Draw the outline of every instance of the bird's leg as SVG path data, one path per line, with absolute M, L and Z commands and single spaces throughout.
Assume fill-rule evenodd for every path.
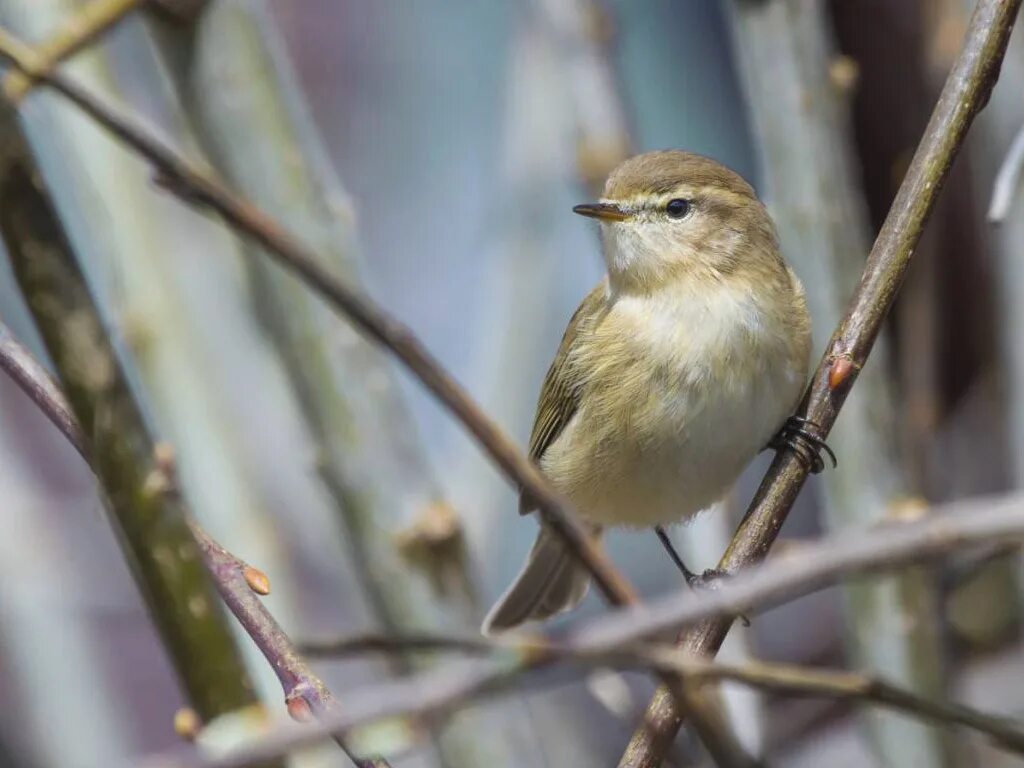
M 685 564 L 672 543 L 665 530 L 662 526 L 656 526 L 654 530 L 663 546 L 676 566 L 683 575 L 688 585 L 693 589 L 708 586 L 714 581 L 729 575 L 728 571 L 717 569 L 708 569 L 699 575 L 691 571 Z
M 709 587 L 713 587 L 718 580 L 728 576 L 730 572 L 720 569 L 708 569 L 699 575 L 691 571 L 685 564 L 669 538 L 663 526 L 655 526 L 654 530 L 663 546 L 677 567 L 681 571 L 688 586 L 692 589 L 697 589 Z M 746 627 L 750 627 L 750 621 L 745 615 L 741 614 L 737 616 Z
M 824 470 L 825 464 L 820 454 L 822 450 L 828 455 L 834 468 L 838 465 L 835 454 L 820 435 L 820 427 L 808 419 L 792 415 L 769 443 L 768 448 L 791 450 L 804 467 L 810 472 L 816 474 Z
M 663 527 L 659 525 L 654 528 L 659 540 L 671 559 L 682 574 L 687 584 L 692 587 L 702 578 L 687 567 L 678 553 Z

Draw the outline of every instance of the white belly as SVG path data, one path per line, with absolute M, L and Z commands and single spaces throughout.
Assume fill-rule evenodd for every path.
M 685 520 L 722 498 L 754 455 L 763 449 L 795 407 L 804 385 L 806 363 L 795 363 L 780 328 L 771 328 L 767 317 L 746 307 L 731 313 L 712 312 L 723 321 L 708 324 L 706 307 L 701 319 L 691 315 L 702 308 L 673 303 L 653 325 L 647 304 L 640 323 L 636 323 L 638 307 L 615 305 L 620 314 L 604 332 L 626 334 L 635 361 L 619 370 L 597 371 L 584 391 L 579 410 L 542 459 L 542 467 L 588 520 L 605 525 L 647 526 Z M 607 349 L 612 339 L 598 339 L 595 349 Z

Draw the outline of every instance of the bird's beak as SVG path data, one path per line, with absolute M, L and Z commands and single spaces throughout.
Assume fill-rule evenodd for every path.
M 610 222 L 626 220 L 629 216 L 628 212 L 616 204 L 604 203 L 589 203 L 575 206 L 572 211 L 580 215 Z

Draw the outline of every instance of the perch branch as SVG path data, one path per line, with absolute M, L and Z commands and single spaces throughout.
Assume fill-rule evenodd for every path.
M 462 387 L 450 377 L 411 331 L 321 264 L 316 254 L 256 207 L 229 191 L 212 172 L 187 160 L 130 115 L 119 112 L 58 71 L 48 69 L 35 53 L 5 30 L 0 30 L 0 55 L 21 70 L 65 96 L 120 141 L 151 162 L 161 185 L 185 201 L 214 210 L 234 229 L 251 239 L 295 274 L 368 337 L 393 352 L 466 427 L 507 476 L 537 501 L 543 518 L 591 574 L 607 601 L 617 606 L 636 604 L 636 593 L 581 524 L 567 500 L 551 486 L 536 466 L 522 453 L 493 420 L 485 414 Z M 694 724 L 706 746 L 721 764 L 729 766 L 752 766 L 756 763 L 746 755 L 709 699 L 696 697 L 682 681 L 665 681 L 671 693 L 693 717 Z
M 980 0 L 972 17 L 962 49 L 948 77 L 931 118 L 891 208 L 867 260 L 865 271 L 846 315 L 837 328 L 814 375 L 802 414 L 821 428 L 822 435 L 827 437 L 850 388 L 868 355 L 901 284 L 926 221 L 974 116 L 983 108 L 994 85 L 1021 0 Z M 808 474 L 791 453 L 778 453 L 718 567 L 728 571 L 740 570 L 763 558 L 771 546 Z M 670 692 L 663 688 L 656 693 L 619 763 L 620 768 L 654 768 L 661 763 L 683 720 Z M 715 655 L 731 626 L 732 619 L 715 619 L 687 631 L 679 637 L 679 644 L 693 655 Z
M 144 4 L 147 0 L 93 0 L 69 17 L 51 37 L 32 48 L 40 68 L 47 72 L 91 43 Z M 8 73 L 3 82 L 4 97 L 13 104 L 17 104 L 27 95 L 39 78 L 39 73 L 30 74 L 19 70 Z

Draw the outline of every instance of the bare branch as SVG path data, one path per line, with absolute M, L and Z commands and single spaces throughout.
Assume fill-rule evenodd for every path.
M 33 401 L 83 458 L 88 461 L 84 439 L 64 396 L 59 386 L 49 373 L 14 337 L 10 330 L 0 322 L 0 367 Z
M 13 378 L 87 459 L 100 481 L 110 519 L 184 689 L 200 716 L 206 721 L 256 701 L 223 612 L 216 610 L 216 596 L 176 502 L 152 491 L 153 441 L 144 419 L 132 397 L 102 323 L 20 132 L 9 114 L 0 123 L 0 230 L 15 276 L 62 382 L 66 400 L 40 366 L 26 362 L 27 353 L 16 344 L 0 343 L 1 368 L 14 373 Z
M 537 500 L 543 519 L 559 534 L 576 557 L 588 568 L 601 592 L 612 605 L 636 604 L 636 593 L 580 523 L 568 502 L 550 485 L 538 469 L 433 358 L 411 331 L 321 265 L 316 255 L 255 206 L 230 192 L 211 172 L 188 161 L 131 116 L 120 113 L 59 72 L 49 70 L 34 52 L 7 32 L 0 29 L 0 54 L 21 70 L 61 93 L 122 142 L 153 163 L 158 183 L 186 202 L 212 208 L 232 227 L 250 238 L 292 271 L 339 312 L 343 313 L 368 337 L 393 352 L 471 432 L 508 477 Z M 671 694 L 690 715 L 705 744 L 721 765 L 751 768 L 757 763 L 743 750 L 710 698 L 696 695 L 682 680 L 667 680 Z
M 522 679 L 522 673 L 560 660 L 583 665 L 651 670 L 688 680 L 693 684 L 727 680 L 785 695 L 826 697 L 880 705 L 929 721 L 969 728 L 989 736 L 1004 749 L 1024 755 L 1024 733 L 1018 720 L 989 715 L 967 706 L 931 700 L 874 677 L 855 673 L 758 662 L 730 665 L 695 658 L 672 646 L 629 643 L 614 647 L 588 648 L 569 642 L 561 643 L 538 636 L 524 635 L 498 638 L 418 636 L 407 637 L 365 636 L 342 641 L 332 646 L 347 653 L 374 651 L 392 652 L 437 650 L 490 654 L 489 660 L 455 663 L 416 678 L 359 692 L 354 706 L 314 727 L 300 729 L 286 723 L 263 738 L 220 758 L 188 762 L 160 759 L 154 765 L 194 768 L 238 768 L 283 755 L 335 732 L 350 735 L 375 721 L 399 719 L 415 721 L 449 714 L 473 698 L 493 694 Z
M 340 712 L 338 702 L 323 683 L 312 671 L 296 650 L 291 641 L 257 596 L 269 593 L 269 582 L 265 574 L 236 557 L 211 538 L 194 518 L 189 518 L 189 526 L 222 598 L 238 621 L 260 649 L 282 685 L 289 714 L 297 721 L 304 722 L 311 716 L 320 719 Z M 335 742 L 359 768 L 389 768 L 389 763 L 381 757 L 362 759 L 354 755 L 341 737 L 334 735 Z
M 2 168 L 0 230 L 11 253 L 11 261 L 48 346 L 71 391 L 71 404 L 44 368 L 0 325 L 0 365 L 91 465 L 110 496 L 111 503 L 162 634 L 190 696 L 205 721 L 255 701 L 220 612 L 209 609 L 212 592 L 201 568 L 197 574 L 196 544 L 222 598 L 267 659 L 282 684 L 289 712 L 295 717 L 322 716 L 337 709 L 336 700 L 295 651 L 286 635 L 256 596 L 270 591 L 266 576 L 224 550 L 189 515 L 177 487 L 173 450 L 165 444 L 153 444 L 132 398 L 81 277 L 58 236 L 42 197 L 21 168 L 8 161 Z M 387 767 L 383 759 L 361 760 L 348 754 L 360 768 Z M 87 441 L 76 413 L 88 424 L 95 439 Z
M 51 37 L 34 47 L 34 52 L 43 71 L 50 71 L 62 61 L 72 56 L 112 28 L 134 10 L 142 6 L 148 0 L 94 0 L 72 14 Z M 13 71 L 4 78 L 3 89 L 5 98 L 13 104 L 20 102 L 31 89 L 38 78 L 38 74 L 28 74 L 22 71 Z
M 847 314 L 835 332 L 814 375 L 802 415 L 819 426 L 824 436 L 829 432 L 852 385 L 865 362 L 904 277 L 926 221 L 968 129 L 994 86 L 1021 0 L 979 0 L 970 23 L 963 48 L 952 69 L 905 178 L 867 260 L 865 271 Z M 790 454 L 778 453 L 718 567 L 733 572 L 762 559 L 770 548 L 807 476 L 807 470 Z M 636 731 L 619 764 L 620 768 L 653 768 L 659 764 L 683 721 L 670 692 L 662 687 L 649 704 L 642 726 Z M 680 645 L 695 655 L 715 655 L 733 622 L 720 618 L 693 628 L 679 638 Z
M 371 300 L 323 267 L 314 252 L 298 241 L 264 213 L 229 191 L 210 171 L 193 164 L 133 117 L 119 112 L 58 71 L 49 71 L 33 51 L 4 30 L 0 30 L 0 56 L 65 96 L 120 141 L 150 161 L 162 186 L 185 201 L 215 210 L 232 227 L 257 243 L 309 286 L 368 337 L 391 351 L 467 428 L 506 475 L 538 502 L 545 521 L 563 538 L 570 549 L 590 571 L 599 588 L 612 605 L 635 603 L 635 592 L 579 522 L 569 502 L 551 486 L 539 470 L 435 360 L 411 330 L 386 313 Z

